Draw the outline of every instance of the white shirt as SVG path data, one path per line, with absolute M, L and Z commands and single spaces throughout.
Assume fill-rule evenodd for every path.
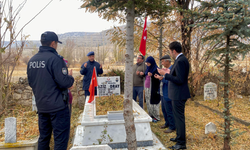
M 176 58 L 175 60 L 177 60 L 178 57 L 184 53 L 180 53 Z

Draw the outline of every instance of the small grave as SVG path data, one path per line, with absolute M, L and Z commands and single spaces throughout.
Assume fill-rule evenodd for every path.
M 210 82 L 204 85 L 204 100 L 212 100 L 217 99 L 217 85 L 215 83 L 211 82 Z
M 214 123 L 210 122 L 205 126 L 205 134 L 212 133 L 216 133 L 216 125 Z
M 38 143 L 38 139 L 36 139 L 29 141 L 17 141 L 17 135 L 16 137 L 17 129 L 17 122 L 15 117 L 8 117 L 10 118 L 5 118 L 5 142 L 0 142 L 0 150 L 37 150 Z

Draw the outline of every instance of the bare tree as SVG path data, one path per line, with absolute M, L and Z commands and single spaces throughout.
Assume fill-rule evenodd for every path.
M 61 55 L 66 59 L 68 60 L 68 66 L 72 65 L 75 60 L 73 59 L 75 58 L 73 54 L 75 49 L 76 45 L 75 41 L 71 39 L 67 39 L 66 42 L 66 44 L 62 49 L 60 53 L 60 55 Z
M 0 110 L 2 110 L 7 107 L 7 103 L 9 99 L 11 92 L 11 83 L 12 75 L 16 66 L 18 63 L 23 51 L 27 36 L 22 35 L 22 30 L 38 15 L 52 2 L 52 0 L 39 12 L 32 18 L 23 26 L 22 26 L 20 30 L 16 30 L 16 27 L 19 19 L 18 16 L 20 12 L 23 8 L 27 1 L 28 0 L 25 0 L 18 6 L 13 10 L 13 3 L 12 5 L 13 0 L 2 0 L 4 1 L 0 1 Z M 17 39 L 20 35 L 20 40 L 18 41 Z

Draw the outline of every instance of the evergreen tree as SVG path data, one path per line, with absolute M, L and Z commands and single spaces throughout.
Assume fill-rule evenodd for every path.
M 159 1 L 164 2 L 166 0 L 146 0 L 148 1 L 142 0 L 83 0 L 84 4 L 81 6 L 92 12 L 98 12 L 100 16 L 101 16 L 105 19 L 110 20 L 110 19 L 114 20 L 118 19 L 116 17 L 121 13 L 125 12 L 127 25 L 126 28 L 126 52 L 125 57 L 126 61 L 125 66 L 125 81 L 124 104 L 124 112 L 125 128 L 127 136 L 126 140 L 127 140 L 129 150 L 136 149 L 137 147 L 133 114 L 132 107 L 132 70 L 134 55 L 134 21 L 135 15 L 139 16 L 144 13 L 148 10 L 147 12 L 153 12 L 159 10 L 159 9 L 164 10 L 166 5 L 157 5 Z
M 249 8 L 250 4 L 250 0 L 213 0 L 209 1 L 201 1 L 201 6 L 200 10 L 204 10 L 201 14 L 197 13 L 197 19 L 201 19 L 197 26 L 203 26 L 205 30 L 212 31 L 216 31 L 212 33 L 215 33 L 208 36 L 203 39 L 205 41 L 209 41 L 214 44 L 219 44 L 215 50 L 208 52 L 215 54 L 216 57 L 213 59 L 216 61 L 216 65 L 219 64 L 223 68 L 224 76 L 224 81 L 220 83 L 224 86 L 224 92 L 223 96 L 224 100 L 224 112 L 223 110 L 224 118 L 224 135 L 223 133 L 224 141 L 224 145 L 223 150 L 230 150 L 230 143 L 231 137 L 230 133 L 233 131 L 230 127 L 231 123 L 230 105 L 229 96 L 229 83 L 230 79 L 229 72 L 233 66 L 233 59 L 239 55 L 243 55 L 243 59 L 250 49 L 250 46 L 247 42 L 247 40 L 250 36 L 250 30 L 249 26 L 250 22 L 250 10 Z

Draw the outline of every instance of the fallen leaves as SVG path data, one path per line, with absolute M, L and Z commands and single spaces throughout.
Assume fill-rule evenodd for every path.
M 123 110 L 123 105 L 124 97 L 121 95 L 110 95 L 112 96 L 108 96 L 96 97 L 96 115 L 107 115 L 107 111 L 119 111 Z
M 195 106 L 195 103 L 191 101 L 187 101 L 185 111 L 186 132 L 187 144 L 187 148 L 194 150 L 201 149 L 212 150 L 223 149 L 224 140 L 222 136 L 223 130 L 222 124 L 225 120 L 218 115 L 205 108 L 199 106 Z M 250 132 L 250 126 L 248 127 L 239 123 L 235 122 L 230 126 L 234 129 L 238 129 L 238 131 L 234 131 L 231 135 L 232 138 L 231 143 L 231 149 L 239 149 L 245 150 L 249 149 L 250 145 L 249 143 L 250 137 L 249 130 Z M 170 142 L 170 138 L 176 137 L 176 132 L 171 133 L 167 134 L 162 131 L 166 130 L 159 127 L 165 123 L 163 116 L 162 111 L 160 111 L 161 120 L 156 123 L 150 123 L 152 131 L 155 133 L 165 147 L 168 147 L 173 145 L 176 143 Z M 232 108 L 232 115 L 235 109 L 237 111 L 238 115 L 243 116 L 250 116 L 250 112 L 245 111 L 250 107 L 244 103 L 243 105 L 244 98 L 240 100 L 236 100 L 238 104 L 242 104 Z M 214 134 L 211 133 L 206 135 L 205 132 L 205 125 L 210 122 L 213 122 L 217 127 L 217 132 Z M 214 109 L 217 107 L 217 101 L 210 101 L 204 102 L 199 101 L 199 103 L 206 104 L 210 107 Z M 237 136 L 237 133 L 242 133 L 242 135 Z

